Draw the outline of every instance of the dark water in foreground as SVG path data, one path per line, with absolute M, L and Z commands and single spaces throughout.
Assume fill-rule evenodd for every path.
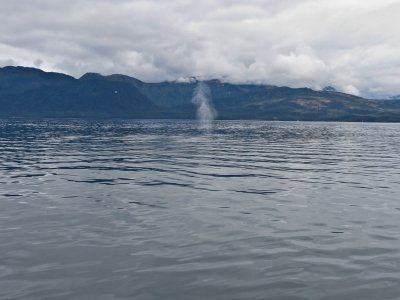
M 243 122 L 216 122 L 212 132 L 198 131 L 195 121 L 39 121 L 29 122 L 0 120 L 0 299 L 312 299 L 400 299 L 400 124 L 380 124 Z

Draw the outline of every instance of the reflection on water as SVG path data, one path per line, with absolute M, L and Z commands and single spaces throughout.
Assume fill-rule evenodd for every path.
M 199 131 L 194 121 L 31 121 L 0 120 L 0 299 L 353 299 L 400 299 L 400 124 L 380 124 L 245 122 L 217 121 L 213 130 L 206 133 Z

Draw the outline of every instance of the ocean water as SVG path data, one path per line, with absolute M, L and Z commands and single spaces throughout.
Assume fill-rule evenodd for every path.
M 195 121 L 112 121 L 46 120 L 38 121 L 0 120 L 0 299 L 97 299 L 194 299 L 341 299 L 371 299 L 375 300 L 400 299 L 400 124 L 216 121 L 209 130 L 200 129 Z

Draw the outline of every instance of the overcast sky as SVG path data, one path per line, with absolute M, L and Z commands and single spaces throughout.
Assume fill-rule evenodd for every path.
M 230 82 L 254 82 L 297 87 L 306 86 L 317 89 L 329 85 L 345 92 L 370 97 L 383 97 L 400 94 L 400 0 L 199 0 L 195 1 L 179 0 L 0 0 L 0 66 L 9 65 L 35 66 L 50 71 L 59 71 L 78 77 L 89 71 L 105 74 L 120 73 L 131 75 L 145 81 L 159 81 L 196 76 L 207 78 L 222 78 Z

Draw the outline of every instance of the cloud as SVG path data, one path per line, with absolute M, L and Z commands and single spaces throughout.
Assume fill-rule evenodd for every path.
M 367 1 L 363 0 L 278 0 L 222 0 L 216 1 L 162 0 L 32 0 L 28 1 L 7 1 L 1 3 L 0 16 L 3 25 L 0 29 L 0 64 L 17 64 L 40 67 L 46 70 L 65 72 L 75 76 L 91 71 L 107 74 L 122 73 L 131 75 L 147 81 L 158 81 L 197 76 L 204 78 L 215 78 L 222 77 L 229 82 L 252 82 L 318 88 L 331 85 L 342 91 L 370 97 L 386 97 L 390 95 L 400 94 L 400 54 L 400 27 L 397 20 L 400 13 L 400 0 Z
M 343 92 L 354 95 L 359 96 L 360 94 L 360 92 L 355 86 L 351 85 L 347 85 L 342 88 Z

